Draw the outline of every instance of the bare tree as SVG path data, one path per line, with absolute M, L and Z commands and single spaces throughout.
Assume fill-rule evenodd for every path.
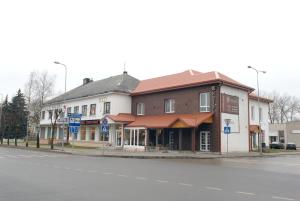
M 32 132 L 32 128 L 38 125 L 39 125 L 41 112 L 44 103 L 46 99 L 52 96 L 54 89 L 55 77 L 54 75 L 50 75 L 47 71 L 42 72 L 36 71 L 32 71 L 29 75 L 28 81 L 25 85 L 25 95 L 28 108 L 30 112 L 29 113 L 29 118 L 28 125 L 29 123 L 29 128 L 28 132 L 30 133 Z
M 293 97 L 287 94 L 280 94 L 275 91 L 269 94 L 268 93 L 268 98 L 274 100 L 272 101 L 274 102 L 269 105 L 269 117 L 270 123 L 284 123 L 290 121 L 294 121 L 296 116 L 300 114 L 300 99 L 294 96 Z
M 57 127 L 57 122 L 60 117 L 63 117 L 63 110 L 61 105 L 57 104 L 46 104 L 44 107 L 44 109 L 48 111 L 50 115 L 51 127 L 52 129 L 50 143 L 51 149 L 54 149 L 54 140 L 55 130 Z

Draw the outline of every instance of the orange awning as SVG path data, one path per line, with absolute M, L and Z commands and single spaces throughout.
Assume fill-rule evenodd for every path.
M 168 114 L 162 115 L 140 116 L 136 116 L 134 121 L 128 124 L 127 127 L 135 127 L 156 128 L 184 128 L 197 127 L 201 124 L 204 123 L 212 123 L 212 113 L 198 113 L 194 114 Z
M 250 125 L 249 130 L 250 132 L 254 133 L 258 133 L 259 131 L 259 126 L 257 125 Z

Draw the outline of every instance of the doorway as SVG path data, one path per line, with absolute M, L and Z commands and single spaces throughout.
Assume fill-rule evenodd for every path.
M 208 131 L 201 131 L 200 134 L 200 151 L 210 151 L 210 132 Z

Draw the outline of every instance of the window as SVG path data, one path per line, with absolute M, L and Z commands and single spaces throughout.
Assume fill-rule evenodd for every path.
M 200 112 L 210 112 L 211 108 L 210 110 L 210 93 L 208 92 L 206 93 L 200 93 Z
M 54 118 L 57 119 L 59 115 L 59 111 L 60 110 L 56 109 L 54 111 Z
M 137 106 L 137 115 L 144 115 L 145 113 L 145 104 L 143 103 L 138 103 Z
M 255 107 L 253 106 L 251 106 L 251 120 L 254 121 L 255 119 Z
M 53 112 L 54 111 L 50 110 L 48 112 L 49 116 L 47 117 L 50 119 L 52 119 Z
M 72 113 L 72 108 L 70 107 L 67 108 L 67 113 L 70 114 L 68 113 Z
M 259 108 L 259 121 L 262 122 L 263 120 L 263 112 L 262 108 Z
M 87 105 L 83 105 L 82 108 L 82 116 L 87 116 Z
M 74 112 L 75 114 L 79 114 L 79 106 L 75 106 L 74 108 Z
M 110 114 L 110 102 L 104 102 L 104 114 Z
M 174 113 L 175 111 L 175 100 L 173 99 L 166 99 L 165 102 L 165 113 Z
M 45 119 L 45 111 L 42 111 L 41 116 L 42 119 Z
M 96 104 L 91 104 L 90 107 L 90 115 L 96 115 Z
M 90 130 L 90 140 L 94 141 L 95 139 L 95 127 L 91 127 Z

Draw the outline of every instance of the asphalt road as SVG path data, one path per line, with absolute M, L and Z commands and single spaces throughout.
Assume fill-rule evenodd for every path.
M 187 201 L 191 200 L 204 201 L 260 201 L 300 200 L 300 156 L 291 156 L 271 158 L 234 159 L 180 160 L 128 159 L 114 158 L 88 157 L 30 151 L 6 148 L 0 147 L 0 201 L 103 201 L 141 201 L 145 200 L 150 201 L 156 200 L 161 201 Z

